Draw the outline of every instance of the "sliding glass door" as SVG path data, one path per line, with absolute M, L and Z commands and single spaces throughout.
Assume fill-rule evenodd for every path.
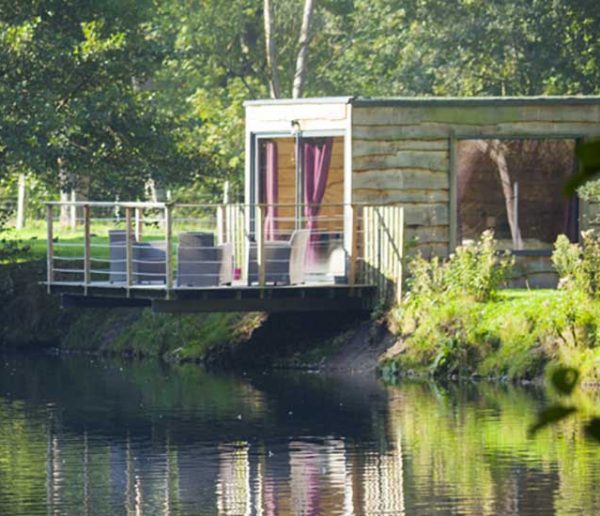
M 341 243 L 343 232 L 344 166 L 344 142 L 342 136 L 328 135 L 304 136 L 280 136 L 258 137 L 256 141 L 254 175 L 254 202 L 266 205 L 265 226 L 265 236 L 268 241 L 285 241 L 290 239 L 294 231 L 307 228 L 311 232 L 309 248 L 307 254 L 307 262 L 312 272 L 326 271 L 332 250 Z

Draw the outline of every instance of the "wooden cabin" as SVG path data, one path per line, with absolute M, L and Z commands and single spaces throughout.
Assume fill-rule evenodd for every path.
M 593 207 L 577 199 L 568 199 L 562 195 L 562 185 L 576 167 L 574 148 L 577 140 L 600 136 L 600 97 L 571 97 L 403 98 L 374 98 L 346 97 L 246 101 L 246 143 L 245 198 L 247 204 L 273 203 L 281 205 L 277 215 L 282 221 L 276 229 L 286 236 L 302 215 L 296 208 L 307 201 L 328 206 L 321 226 L 329 233 L 339 232 L 347 256 L 351 255 L 354 234 L 348 207 L 370 204 L 404 206 L 405 246 L 409 252 L 421 251 L 425 256 L 447 256 L 458 245 L 475 239 L 486 229 L 493 229 L 501 247 L 512 250 L 517 257 L 520 284 L 551 286 L 556 281 L 548 258 L 557 235 L 563 233 L 577 241 L 581 230 L 593 224 Z M 328 170 L 326 174 L 312 163 L 314 149 L 326 148 Z M 321 181 L 319 188 L 306 192 L 307 182 Z M 323 251 L 320 264 L 332 263 Z M 322 247 L 332 252 L 324 241 Z

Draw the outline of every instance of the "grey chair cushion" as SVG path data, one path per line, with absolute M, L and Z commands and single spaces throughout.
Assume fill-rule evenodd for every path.
M 147 242 L 136 243 L 132 245 L 132 250 L 133 282 L 137 284 L 166 283 L 166 245 L 165 241 L 149 241 Z
M 306 253 L 310 231 L 308 230 L 295 230 L 292 235 L 289 242 L 275 241 L 269 241 L 265 242 L 265 258 L 266 262 L 265 273 L 265 279 L 266 283 L 270 283 L 286 285 L 291 284 L 300 284 L 304 282 L 305 278 L 305 263 Z M 251 242 L 249 247 L 248 270 L 248 283 L 250 284 L 258 282 L 257 246 L 256 242 Z
M 232 247 L 230 243 L 214 246 L 214 235 L 207 233 L 195 233 L 189 232 L 179 234 L 179 243 L 177 255 L 177 286 L 216 286 L 231 283 L 233 266 L 232 253 Z

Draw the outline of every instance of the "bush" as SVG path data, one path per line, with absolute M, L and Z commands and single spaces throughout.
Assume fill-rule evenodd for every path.
M 409 316 L 418 321 L 422 315 L 427 315 L 433 306 L 457 297 L 468 298 L 476 302 L 485 302 L 493 297 L 510 272 L 514 262 L 511 255 L 499 253 L 491 231 L 485 231 L 481 238 L 471 245 L 459 247 L 445 262 L 436 257 L 426 261 L 420 254 L 409 262 L 408 268 L 410 276 L 409 282 L 409 290 L 402 308 L 403 316 Z
M 600 237 L 592 230 L 582 232 L 582 244 L 571 243 L 566 236 L 560 234 L 555 243 L 552 258 L 553 264 L 559 276 L 559 288 L 579 290 L 596 299 L 600 298 Z

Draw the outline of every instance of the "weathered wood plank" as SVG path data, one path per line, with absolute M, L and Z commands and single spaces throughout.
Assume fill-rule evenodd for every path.
M 428 123 L 490 125 L 504 123 L 529 122 L 571 123 L 588 122 L 597 123 L 600 119 L 600 105 L 596 104 L 589 105 L 531 106 L 436 106 L 406 107 L 353 107 L 353 123 L 359 125 L 386 125 Z
M 353 158 L 368 156 L 389 155 L 394 154 L 400 151 L 433 151 L 447 152 L 447 141 L 443 138 L 439 139 L 435 139 L 421 140 L 417 139 L 411 140 L 366 140 L 354 139 L 352 143 L 352 152 Z
M 367 171 L 353 173 L 352 180 L 353 188 L 388 189 L 400 189 L 404 188 L 411 189 L 431 190 L 440 189 L 448 189 L 448 178 L 446 172 L 434 172 L 426 170 L 402 169 L 393 169 L 381 170 L 376 169 Z
M 443 172 L 447 171 L 448 165 L 448 157 L 447 152 L 407 151 L 400 151 L 394 155 L 378 156 L 369 156 L 353 158 L 352 167 L 354 172 L 359 172 L 363 170 L 399 168 L 405 168 L 424 169 Z
M 552 137 L 582 136 L 587 137 L 600 136 L 600 124 L 596 122 L 583 123 L 529 122 L 517 122 L 489 125 L 480 125 L 464 123 L 458 124 L 427 123 L 408 125 L 390 125 L 374 126 L 354 125 L 352 129 L 353 138 L 368 140 L 420 139 L 449 137 L 450 129 L 455 129 L 458 138 L 465 137 L 473 138 L 494 136 L 499 137 L 521 136 Z
M 415 205 L 405 206 L 405 224 L 409 226 L 415 226 L 420 225 L 427 226 L 448 225 L 449 223 L 448 209 L 446 204 L 439 204 L 435 205 Z
M 405 241 L 406 257 L 410 262 L 410 257 L 417 255 L 419 253 L 426 258 L 430 258 L 434 256 L 438 256 L 445 259 L 448 255 L 448 246 L 447 242 L 433 243 L 416 242 L 412 241 L 405 235 Z
M 395 204 L 432 203 L 447 203 L 449 198 L 449 193 L 447 189 L 422 190 L 418 189 L 400 189 L 396 188 L 390 188 L 381 189 L 373 188 L 353 188 L 353 202 L 360 203 L 387 204 Z
M 449 235 L 448 226 L 417 226 L 417 227 L 406 224 L 405 229 L 405 237 L 407 241 L 414 241 L 425 244 L 436 243 L 443 243 L 448 244 Z

